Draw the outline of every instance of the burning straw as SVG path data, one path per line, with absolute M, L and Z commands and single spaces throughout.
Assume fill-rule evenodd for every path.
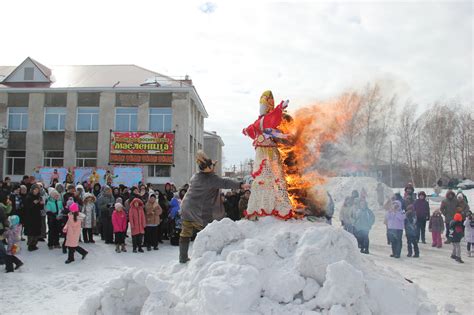
M 286 115 L 284 121 L 280 127 L 281 131 L 289 135 L 289 140 L 280 142 L 278 147 L 284 164 L 283 168 L 290 198 L 296 217 L 305 214 L 310 215 L 323 216 L 325 207 L 327 203 L 327 196 L 325 191 L 318 188 L 325 183 L 325 177 L 316 170 L 316 165 L 319 160 L 323 145 L 330 143 L 335 143 L 343 132 L 346 124 L 352 117 L 352 109 L 359 97 L 352 95 L 345 95 L 333 101 L 306 106 L 297 110 L 292 116 Z

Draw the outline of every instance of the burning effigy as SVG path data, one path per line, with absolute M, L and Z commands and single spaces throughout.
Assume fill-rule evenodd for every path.
M 281 102 L 275 109 L 272 91 L 267 91 L 262 94 L 260 101 L 260 116 L 255 122 L 243 130 L 243 133 L 254 140 L 253 144 L 256 150 L 254 165 L 252 192 L 245 216 L 250 219 L 254 219 L 259 216 L 273 215 L 281 219 L 300 218 L 307 215 L 321 217 L 325 215 L 325 211 L 328 200 L 328 195 L 322 186 L 325 182 L 325 176 L 319 173 L 316 167 L 323 145 L 336 141 L 343 131 L 346 123 L 351 119 L 353 99 L 349 99 L 344 96 L 330 102 L 320 103 L 300 108 L 290 116 L 286 111 L 289 101 Z
M 289 198 L 280 155 L 277 144 L 275 140 L 276 136 L 271 131 L 278 132 L 278 128 L 282 121 L 284 111 L 289 102 L 282 102 L 275 108 L 272 91 L 265 91 L 260 98 L 260 116 L 255 122 L 243 130 L 244 135 L 248 136 L 252 139 L 256 154 L 252 176 L 254 179 L 251 189 L 252 193 L 250 197 L 247 209 L 244 213 L 246 218 L 253 220 L 260 216 L 273 216 L 283 219 L 288 219 L 293 216 L 292 205 Z

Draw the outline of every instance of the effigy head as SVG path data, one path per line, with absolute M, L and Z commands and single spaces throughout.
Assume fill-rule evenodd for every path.
M 274 109 L 274 100 L 272 92 L 270 90 L 266 90 L 268 91 L 263 92 L 260 98 L 260 115 L 264 115 Z

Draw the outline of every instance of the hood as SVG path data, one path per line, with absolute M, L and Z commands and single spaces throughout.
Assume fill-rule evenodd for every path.
M 450 191 L 447 191 L 446 196 L 447 199 L 449 199 L 449 197 L 451 194 L 453 198 L 455 198 L 455 194 L 452 190 L 448 190 Z
M 75 189 L 77 190 L 81 190 L 84 191 L 84 187 L 80 184 L 76 185 Z
M 89 193 L 85 193 L 83 197 L 84 202 L 87 198 L 92 198 L 93 202 L 96 202 L 96 198 L 93 194 Z
M 139 207 L 143 207 L 144 205 L 142 200 L 138 198 L 134 198 L 130 204 L 131 207 L 135 207 L 135 203 L 137 202 L 139 203 Z

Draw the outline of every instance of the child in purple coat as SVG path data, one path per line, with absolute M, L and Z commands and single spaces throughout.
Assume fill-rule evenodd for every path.
M 401 203 L 397 200 L 392 202 L 392 206 L 385 216 L 385 223 L 388 228 L 387 232 L 389 237 L 392 249 L 392 254 L 389 256 L 395 258 L 400 258 L 401 251 L 402 247 L 402 239 L 404 227 L 405 219 L 406 217 L 402 210 Z
M 19 268 L 24 264 L 16 255 L 20 251 L 21 231 L 22 227 L 20 223 L 19 217 L 15 215 L 8 217 L 9 227 L 4 233 L 7 243 L 7 248 L 5 260 L 6 266 L 6 272 L 13 272 Z

